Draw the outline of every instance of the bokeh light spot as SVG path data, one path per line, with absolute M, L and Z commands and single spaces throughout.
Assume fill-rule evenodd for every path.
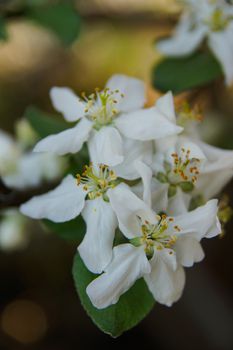
M 42 307 L 34 302 L 26 300 L 17 300 L 7 305 L 3 311 L 1 318 L 1 325 L 2 329 L 6 334 L 14 339 L 19 342 L 25 344 L 34 343 L 38 341 L 45 335 L 48 325 L 46 315 Z

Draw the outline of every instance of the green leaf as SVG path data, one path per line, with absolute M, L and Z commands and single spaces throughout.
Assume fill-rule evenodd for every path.
M 78 174 L 82 174 L 84 170 L 84 166 L 89 164 L 90 160 L 89 159 L 89 154 L 88 149 L 86 144 L 85 142 L 81 150 L 76 154 L 74 154 L 70 155 L 69 160 L 69 166 L 67 170 L 67 174 L 72 174 L 75 176 Z
M 59 120 L 55 117 L 42 111 L 39 109 L 33 106 L 29 106 L 26 110 L 24 114 L 24 116 L 29 122 L 32 127 L 37 133 L 41 138 L 43 138 L 49 135 L 58 133 L 66 129 L 71 127 L 71 125 L 62 121 Z
M 73 271 L 73 275 L 76 288 L 84 308 L 95 324 L 104 332 L 114 337 L 118 337 L 124 332 L 135 326 L 148 314 L 153 307 L 155 302 L 146 285 L 143 279 L 138 280 L 132 288 L 121 297 L 117 304 L 101 310 L 96 309 L 92 304 L 86 293 L 86 287 L 96 276 L 87 270 L 78 253 L 77 253 L 74 260 Z
M 6 28 L 6 24 L 4 19 L 1 15 L 0 18 L 0 40 L 7 40 L 8 38 L 8 36 Z
M 40 25 L 45 27 L 55 33 L 59 38 L 64 45 L 71 45 L 78 36 L 80 29 L 80 17 L 71 3 L 65 1 L 59 3 L 44 5 L 46 6 L 31 6 L 28 11 L 27 17 L 35 22 Z
M 43 224 L 48 230 L 53 232 L 57 234 L 62 238 L 66 240 L 71 240 L 76 242 L 79 243 L 81 242 L 84 236 L 86 230 L 86 226 L 84 221 L 80 215 L 76 218 L 68 222 L 62 223 L 55 223 L 51 221 L 47 220 L 43 220 L 42 222 Z
M 174 93 L 179 93 L 186 90 L 203 86 L 207 84 L 212 82 L 223 75 L 222 69 L 216 59 L 208 52 L 198 52 L 190 56 L 179 58 L 167 58 L 162 61 L 154 68 L 153 75 L 153 86 L 157 89 L 161 90 L 162 92 L 166 92 L 170 90 Z

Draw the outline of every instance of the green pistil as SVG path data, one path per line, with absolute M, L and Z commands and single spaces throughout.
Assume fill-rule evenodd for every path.
M 203 119 L 203 115 L 201 110 L 199 106 L 198 105 L 194 105 L 192 108 L 191 105 L 186 101 L 184 102 L 176 108 L 177 120 L 177 124 L 183 127 L 185 127 L 186 124 L 190 122 L 201 122 Z
M 100 92 L 97 88 L 95 92 L 88 97 L 87 97 L 83 93 L 83 97 L 87 104 L 86 105 L 85 113 L 86 113 L 88 118 L 93 121 L 93 129 L 100 130 L 104 126 L 111 125 L 114 119 L 118 115 L 119 111 L 116 108 L 116 104 L 119 102 L 114 98 L 122 98 L 125 96 L 122 94 L 120 94 L 119 90 L 111 91 L 107 88 Z
M 175 243 L 177 239 L 176 235 L 171 236 L 171 235 L 166 234 L 169 225 L 174 221 L 173 218 L 168 218 L 164 215 L 158 217 L 159 220 L 157 224 L 152 224 L 146 221 L 141 225 L 142 236 L 131 239 L 130 242 L 132 244 L 136 247 L 143 246 L 148 259 L 152 258 L 154 253 L 154 249 L 161 250 L 164 248 L 172 248 Z M 179 226 L 174 226 L 174 231 L 180 232 Z
M 199 172 L 197 165 L 195 165 L 199 163 L 199 160 L 194 158 L 190 159 L 190 150 L 186 151 L 183 147 L 181 150 L 181 157 L 176 152 L 171 155 L 173 159 L 173 167 L 169 162 L 164 162 L 164 166 L 165 172 L 158 172 L 156 176 L 155 176 L 158 181 L 164 184 L 166 183 L 169 184 L 168 191 L 168 196 L 173 197 L 177 192 L 177 187 L 180 187 L 183 192 L 189 192 L 193 191 Z
M 82 175 L 78 174 L 76 175 L 77 181 L 78 186 L 82 184 L 84 191 L 86 191 L 89 199 L 95 199 L 102 196 L 103 200 L 108 202 L 109 200 L 106 192 L 110 189 L 116 187 L 120 182 L 116 175 L 114 171 L 110 170 L 108 166 L 100 164 L 98 169 L 93 169 L 93 165 L 85 166 L 85 169 Z

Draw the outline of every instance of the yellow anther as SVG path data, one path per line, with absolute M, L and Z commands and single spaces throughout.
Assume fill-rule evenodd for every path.
M 191 153 L 191 150 L 189 149 L 186 150 L 183 146 L 180 151 L 180 156 L 176 153 L 172 153 L 171 156 L 173 159 L 173 166 L 172 168 L 167 170 L 167 174 L 166 175 L 171 184 L 178 184 L 181 182 L 190 182 L 194 183 L 197 179 L 197 175 L 199 175 L 199 170 L 197 166 L 197 163 L 199 163 L 199 159 L 193 158 L 190 157 Z

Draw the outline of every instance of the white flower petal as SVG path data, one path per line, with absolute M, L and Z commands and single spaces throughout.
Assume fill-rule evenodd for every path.
M 230 38 L 229 35 L 226 30 L 222 32 L 212 32 L 209 36 L 208 44 L 218 60 L 219 60 L 225 75 L 227 85 L 231 85 L 233 82 L 233 66 L 232 62 L 233 52 L 232 35 L 232 32 Z
M 135 168 L 142 180 L 143 186 L 143 201 L 149 206 L 151 206 L 151 187 L 152 175 L 152 171 L 150 167 L 140 160 L 138 159 L 139 160 L 135 160 L 134 165 Z
M 165 263 L 169 266 L 170 270 L 171 268 L 174 272 L 177 268 L 177 261 L 176 252 L 172 249 L 166 248 L 162 248 L 164 249 L 155 250 L 154 256 L 153 257 L 150 261 L 152 264 L 153 265 L 155 264 L 157 259 L 162 259 L 164 263 Z M 154 260 L 156 261 L 153 261 Z
M 175 148 L 175 152 L 179 154 L 182 153 L 182 148 L 190 151 L 189 156 L 190 160 L 192 158 L 196 158 L 200 160 L 205 160 L 206 158 L 206 157 L 202 149 L 198 144 L 196 141 L 191 141 L 193 140 L 189 138 L 184 136 L 179 136 L 181 137 L 177 138 L 177 142 Z
M 109 126 L 105 126 L 107 127 L 103 127 L 98 131 L 94 131 L 88 142 L 88 146 L 90 154 L 91 161 L 94 163 L 103 164 L 110 166 L 114 166 L 120 163 L 124 160 L 123 154 L 123 150 L 122 139 L 119 133 L 116 128 Z
M 184 129 L 180 127 L 169 121 L 156 107 L 139 110 L 127 114 L 123 114 L 116 119 L 115 123 L 117 127 L 121 132 L 125 136 L 137 140 L 145 141 L 154 140 L 179 133 Z
M 113 167 L 113 169 L 119 178 L 120 177 L 129 180 L 134 180 L 139 178 L 139 174 L 136 170 L 135 172 L 134 161 L 139 158 L 148 164 L 152 163 L 153 146 L 152 142 L 143 142 L 122 137 L 123 143 L 123 150 L 124 158 L 123 162 Z
M 174 101 L 173 97 L 172 92 L 168 92 L 157 100 L 155 104 L 155 105 L 162 114 L 167 117 L 168 120 L 173 123 L 176 124 L 176 116 L 175 112 Z
M 85 207 L 82 212 L 82 216 L 83 216 L 87 226 L 87 230 L 84 238 L 81 244 L 79 245 L 78 250 L 82 259 L 89 270 L 94 273 L 100 273 L 104 270 L 111 260 L 112 256 L 112 252 L 113 242 L 115 234 L 115 230 L 117 226 L 117 221 L 116 216 L 113 211 L 110 204 L 104 201 L 101 196 L 101 198 L 91 200 L 87 200 Z
M 216 232 L 220 233 L 218 226 L 217 218 L 218 206 L 218 201 L 214 199 L 209 201 L 204 205 L 192 211 L 179 216 L 175 217 L 174 224 L 180 226 L 181 232 L 175 235 L 187 235 L 196 239 L 200 240 L 208 234 L 209 236 L 214 231 L 216 236 Z
M 78 216 L 82 210 L 84 206 L 86 193 L 83 191 L 81 186 L 77 186 L 76 181 L 70 174 L 61 182 L 61 184 L 53 190 L 45 194 L 38 196 L 34 197 L 20 207 L 20 211 L 25 215 L 35 219 L 48 219 L 55 222 L 63 222 L 71 220 Z
M 88 296 L 95 307 L 99 309 L 102 309 L 117 303 L 121 295 L 131 288 L 137 279 L 141 278 L 144 275 L 150 273 L 150 265 L 146 257 L 143 247 L 137 248 L 129 244 L 123 244 L 114 248 L 112 261 L 106 269 L 106 272 L 89 284 L 86 290 Z
M 203 260 L 205 255 L 201 245 L 196 239 L 191 237 L 185 236 L 183 236 L 178 239 L 174 247 L 174 248 L 176 252 L 177 259 L 180 264 L 186 267 L 192 267 L 194 263 L 199 262 Z
M 55 135 L 51 135 L 45 138 L 38 142 L 34 149 L 34 152 L 50 152 L 59 155 L 64 155 L 70 153 L 76 153 L 82 148 L 83 144 L 88 138 L 92 127 L 92 123 L 85 118 L 83 118 L 75 127 L 66 130 L 62 132 Z
M 220 221 L 217 216 L 216 219 L 213 224 L 208 231 L 205 236 L 205 238 L 212 238 L 218 236 L 222 231 L 222 229 Z
M 172 136 L 165 137 L 154 141 L 156 150 L 158 152 L 155 156 L 155 160 L 160 152 L 161 153 L 163 157 L 163 162 L 165 154 L 168 150 L 175 149 L 175 145 L 177 144 L 178 140 L 181 136 L 177 135 L 170 135 Z
M 71 89 L 64 87 L 53 87 L 50 91 L 50 95 L 53 105 L 55 109 L 63 114 L 65 119 L 70 122 L 76 121 L 84 116 L 85 104 L 84 102 L 80 101 L 80 100 L 74 93 Z
M 152 187 L 152 206 L 153 210 L 158 213 L 163 212 L 167 212 L 168 204 L 168 189 L 169 185 L 166 183 L 160 183 L 158 180 L 154 179 L 153 178 Z
M 169 197 L 168 207 L 166 211 L 167 215 L 176 216 L 180 215 L 184 213 L 188 212 L 189 205 L 191 200 L 191 195 L 183 192 L 179 187 L 177 189 L 177 193 L 173 196 L 170 199 Z
M 233 175 L 232 173 L 232 169 L 226 169 L 222 168 L 217 171 L 213 172 L 212 171 L 208 172 L 207 167 L 206 170 L 202 170 L 194 189 L 193 195 L 199 195 L 199 194 L 203 196 L 205 200 L 207 200 L 219 194 L 225 186 L 231 179 Z
M 152 168 L 156 174 L 159 172 L 164 172 L 164 168 L 165 156 L 164 152 L 158 152 L 156 147 L 156 151 L 153 157 L 152 162 Z M 158 144 L 160 143 L 158 140 Z
M 145 85 L 141 80 L 123 75 L 119 74 L 112 76 L 108 81 L 106 85 L 109 89 L 113 91 L 118 89 L 120 93 L 124 95 L 123 99 L 119 97 L 119 94 L 116 94 L 116 99 L 118 102 L 116 105 L 116 107 L 119 111 L 124 112 L 135 110 L 144 106 L 146 100 L 146 96 Z
M 117 216 L 119 223 L 119 227 L 123 233 L 127 238 L 133 238 L 141 235 L 141 227 L 139 224 L 138 216 L 143 220 L 147 220 L 152 223 L 156 223 L 157 221 L 155 213 L 149 207 L 130 190 L 128 186 L 122 184 L 107 192 L 110 200 L 110 203 Z
M 164 258 L 162 254 L 159 254 L 159 251 L 156 251 L 154 257 L 151 261 L 151 273 L 144 277 L 149 289 L 153 295 L 156 301 L 167 306 L 171 306 L 175 302 L 181 297 L 184 288 L 185 282 L 185 275 L 183 267 L 180 266 L 175 270 L 170 266 Z
M 194 194 L 202 194 L 206 200 L 215 196 L 220 193 L 223 188 L 229 181 L 233 175 L 233 151 L 227 150 L 223 150 L 213 146 L 208 145 L 203 142 L 198 141 L 197 144 L 202 150 L 207 159 L 206 162 L 202 168 L 196 184 Z M 211 178 L 211 181 L 208 180 Z
M 186 11 L 181 14 L 180 19 L 174 31 L 175 34 L 179 34 L 186 33 L 190 28 L 190 23 L 191 23 L 190 19 L 190 15 Z
M 167 39 L 160 40 L 156 45 L 157 49 L 162 53 L 167 56 L 182 56 L 190 54 L 195 51 L 198 46 L 200 45 L 204 38 L 206 34 L 206 29 L 204 26 L 200 26 L 195 29 L 185 32 L 179 32 L 174 34 L 171 38 Z

